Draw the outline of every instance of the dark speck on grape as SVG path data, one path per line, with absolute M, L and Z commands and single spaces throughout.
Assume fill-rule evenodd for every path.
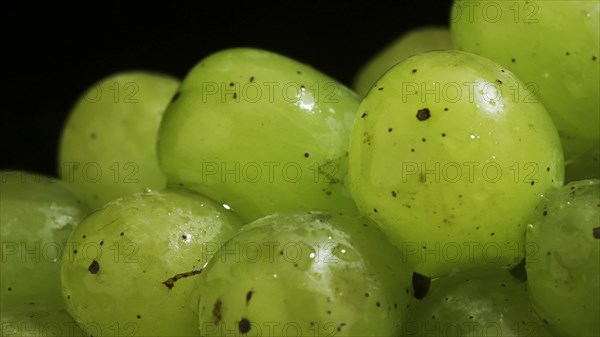
M 250 300 L 251 300 L 253 295 L 253 291 L 251 290 L 247 292 L 246 297 L 246 304 L 248 304 Z
M 94 260 L 93 260 L 88 269 L 92 274 L 97 274 L 99 272 L 100 266 L 98 262 Z
M 234 82 L 230 82 L 229 85 L 229 86 L 233 87 L 235 85 Z
M 254 80 L 254 76 L 251 76 L 249 80 L 249 81 L 251 84 Z
M 593 229 L 593 237 L 596 239 L 600 239 L 600 227 L 597 227 Z
M 94 132 L 93 131 L 90 135 L 90 139 L 95 140 L 96 138 L 96 133 Z
M 391 193 L 394 198 L 398 197 L 397 196 L 397 193 L 394 191 L 391 192 Z
M 214 323 L 217 324 L 222 320 L 222 311 L 221 313 L 222 305 L 222 301 L 219 299 L 217 299 L 213 307 L 212 313 L 214 317 Z
M 392 132 L 393 130 L 393 128 L 388 128 L 388 132 Z
M 430 116 L 430 110 L 427 108 L 426 108 L 418 110 L 416 116 L 419 121 L 423 121 L 427 120 Z
M 512 58 L 511 61 L 512 63 L 516 63 L 516 59 L 514 58 Z
M 416 74 L 417 73 L 417 69 L 413 69 L 412 72 L 412 74 Z
M 548 212 L 549 211 L 544 210 L 542 214 L 544 215 L 542 216 L 547 216 Z
M 380 302 L 376 302 L 376 307 L 379 307 L 377 308 L 381 307 L 381 303 Z
M 367 117 L 368 113 L 367 115 L 367 112 L 364 112 L 361 116 L 361 118 L 363 118 Z
M 597 59 L 597 57 L 596 56 L 592 56 L 592 61 L 596 61 Z
M 570 56 L 570 52 L 566 52 L 566 56 Z
M 384 89 L 385 88 L 382 87 L 378 88 L 378 91 L 383 91 Z
M 141 315 L 137 315 L 137 319 L 141 319 Z
M 307 151 L 305 154 L 304 152 L 304 157 L 307 158 L 309 157 L 309 153 Z
M 124 236 L 124 232 L 122 232 L 121 231 L 120 236 Z
M 238 326 L 240 333 L 245 334 L 249 332 L 250 330 L 250 322 L 248 319 L 244 318 L 242 318 L 239 323 Z

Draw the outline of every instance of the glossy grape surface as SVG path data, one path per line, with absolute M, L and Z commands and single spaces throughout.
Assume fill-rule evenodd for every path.
M 600 332 L 600 255 L 600 180 L 587 180 L 570 183 L 558 190 L 547 194 L 535 210 L 527 235 L 528 251 L 526 262 L 530 297 L 541 315 L 549 322 L 549 329 L 558 336 L 597 336 Z
M 405 324 L 404 337 L 417 336 L 547 336 L 553 336 L 547 332 L 545 323 L 535 312 L 528 299 L 526 285 L 510 275 L 507 271 L 498 270 L 492 271 L 479 270 L 460 273 L 434 280 L 429 291 L 423 299 L 412 304 L 409 310 L 409 317 Z
M 450 17 L 452 38 L 456 48 L 481 55 L 495 61 L 513 72 L 524 82 L 529 84 L 551 116 L 560 134 L 565 153 L 566 169 L 568 176 L 584 167 L 589 168 L 580 178 L 600 178 L 600 163 L 587 153 L 600 147 L 600 80 L 600 1 L 525 1 L 470 1 L 456 0 Z M 571 165 L 576 160 L 584 163 Z
M 361 212 L 380 224 L 384 231 L 402 251 L 420 274 L 436 277 L 455 271 L 491 265 L 510 268 L 524 257 L 524 236 L 527 217 L 542 193 L 563 183 L 564 171 L 562 150 L 556 129 L 544 108 L 512 73 L 493 62 L 473 54 L 457 51 L 431 51 L 409 58 L 395 66 L 382 77 L 360 105 L 351 139 L 350 156 L 350 184 L 353 196 Z
M 345 183 L 347 171 L 347 153 L 352 123 L 359 101 L 355 93 L 327 76 L 308 66 L 278 54 L 256 49 L 228 49 L 211 55 L 199 62 L 186 76 L 174 102 L 170 104 L 161 125 L 158 149 L 160 164 L 171 185 L 182 185 L 200 192 L 220 202 L 227 204 L 247 222 L 275 212 L 299 208 L 320 208 L 356 214 L 355 207 Z
M 162 192 L 150 191 L 116 199 L 90 215 L 76 228 L 68 241 L 76 248 L 69 252 L 68 259 L 63 258 L 61 271 L 63 295 L 69 311 L 82 328 L 89 334 L 93 334 L 91 327 L 97 327 L 104 332 L 118 327 L 117 335 L 153 336 L 198 336 L 197 300 L 198 274 L 221 244 L 238 230 L 241 225 L 236 215 L 203 196 L 184 190 L 167 190 Z
M 262 218 L 244 227 L 241 232 L 226 243 L 211 261 L 201 277 L 200 298 L 200 328 L 203 336 L 219 336 L 225 332 L 258 336 L 327 336 L 392 336 L 400 332 L 402 316 L 412 293 L 410 282 L 410 272 L 397 251 L 373 223 L 319 211 L 297 213 L 277 214 Z
M 77 196 L 73 187 L 60 180 L 24 171 L 0 171 L 0 236 L 1 240 L 0 291 L 2 312 L 14 306 L 20 307 L 31 302 L 43 301 L 51 305 L 57 305 L 62 303 L 60 283 L 60 259 L 68 248 L 67 239 L 80 220 L 89 212 L 89 207 Z

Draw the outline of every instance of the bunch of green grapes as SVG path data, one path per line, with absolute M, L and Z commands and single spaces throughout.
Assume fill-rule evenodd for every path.
M 150 72 L 121 72 L 102 79 L 78 99 L 63 127 L 58 160 L 61 180 L 17 171 L 1 171 L 0 195 L 1 253 L 0 319 L 3 336 L 468 336 L 594 336 L 600 334 L 600 181 L 580 179 L 600 177 L 599 24 L 600 3 L 596 1 L 455 1 L 449 28 L 424 27 L 409 31 L 373 58 L 356 74 L 355 92 L 310 66 L 265 50 L 240 48 L 222 50 L 200 60 L 181 82 L 169 76 Z

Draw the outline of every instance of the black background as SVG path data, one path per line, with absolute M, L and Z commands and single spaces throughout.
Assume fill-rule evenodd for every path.
M 55 175 L 57 146 L 62 125 L 76 99 L 94 82 L 115 72 L 134 69 L 158 71 L 183 78 L 189 69 L 204 57 L 218 50 L 233 47 L 255 47 L 274 51 L 308 64 L 349 86 L 356 72 L 372 55 L 401 34 L 413 28 L 425 25 L 447 25 L 452 0 L 372 1 L 341 2 L 297 1 L 270 4 L 250 1 L 242 2 L 213 0 L 184 5 L 166 1 L 138 6 L 107 2 L 91 2 L 84 7 L 52 4 L 40 5 L 35 3 L 3 4 L 1 11 L 2 28 L 3 80 L 0 137 L 0 169 L 20 169 Z

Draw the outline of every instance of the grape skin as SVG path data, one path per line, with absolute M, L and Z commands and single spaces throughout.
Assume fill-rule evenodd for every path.
M 544 196 L 531 218 L 526 238 L 531 251 L 527 255 L 527 273 L 529 281 L 529 296 L 539 312 L 549 323 L 549 328 L 558 336 L 597 336 L 600 331 L 600 269 L 600 179 L 573 182 Z
M 166 185 L 166 178 L 159 168 L 155 146 L 159 125 L 166 107 L 175 93 L 180 82 L 171 76 L 145 71 L 115 73 L 102 79 L 86 90 L 76 103 L 63 127 L 59 151 L 58 170 L 62 178 L 76 185 L 84 192 L 85 201 L 97 209 L 113 199 L 147 189 L 163 189 Z
M 59 274 L 61 257 L 66 249 L 67 239 L 77 224 L 89 211 L 89 207 L 82 201 L 73 187 L 60 180 L 29 172 L 2 170 L 0 174 L 0 220 L 2 255 L 2 261 L 0 271 L 2 288 L 0 290 L 2 309 L 34 302 L 44 301 L 59 306 L 62 302 Z
M 514 72 L 523 82 L 531 84 L 540 100 L 551 116 L 560 134 L 565 156 L 568 181 L 600 177 L 600 164 L 598 160 L 597 150 L 600 146 L 600 102 L 598 95 L 600 88 L 600 3 L 596 1 L 542 1 L 530 2 L 525 0 L 511 1 L 471 1 L 455 0 L 450 20 L 452 38 L 455 48 L 487 57 Z
M 203 59 L 185 77 L 176 100 L 170 104 L 160 127 L 158 149 L 160 165 L 172 186 L 180 185 L 197 191 L 229 206 L 247 222 L 275 212 L 298 208 L 324 208 L 349 214 L 357 212 L 345 183 L 347 171 L 347 150 L 353 119 L 359 100 L 354 92 L 318 71 L 304 64 L 280 55 L 259 49 L 239 48 L 220 51 Z
M 408 266 L 401 262 L 400 255 L 372 222 L 321 211 L 295 211 L 267 216 L 245 226 L 240 233 L 227 242 L 210 262 L 201 277 L 200 328 L 203 336 L 219 336 L 228 331 L 243 334 L 269 336 L 295 335 L 304 336 L 389 336 L 398 334 L 406 306 L 412 293 Z
M 432 277 L 442 276 L 454 271 L 490 265 L 506 268 L 516 265 L 524 256 L 524 236 L 527 216 L 545 191 L 562 185 L 564 177 L 563 155 L 556 129 L 542 104 L 525 99 L 531 94 L 515 76 L 495 63 L 477 55 L 458 51 L 431 51 L 411 57 L 396 65 L 381 78 L 360 105 L 351 138 L 350 153 L 350 188 L 360 211 L 380 225 L 384 231 L 405 254 L 418 273 Z M 519 88 L 517 95 L 511 96 L 509 87 Z M 455 88 L 452 96 L 441 88 Z M 495 254 L 488 253 L 491 246 Z
M 241 223 L 237 216 L 211 200 L 198 194 L 182 189 L 171 189 L 163 191 L 146 191 L 114 200 L 90 215 L 80 223 L 68 240 L 77 249 L 69 252 L 69 259 L 63 259 L 61 272 L 63 296 L 70 313 L 82 328 L 90 335 L 94 328 L 106 334 L 118 327 L 117 335 L 162 336 L 198 336 L 197 300 L 198 274 L 221 244 L 240 228 Z
M 547 332 L 545 323 L 534 311 L 527 297 L 526 285 L 510 275 L 507 271 L 489 269 L 458 273 L 432 281 L 430 290 L 422 300 L 416 300 L 411 306 L 403 331 L 405 337 L 430 335 L 447 336 L 553 336 Z
M 396 40 L 392 42 L 381 51 L 371 58 L 360 70 L 356 76 L 353 87 L 359 95 L 365 96 L 370 89 L 384 73 L 397 63 L 411 56 L 419 54 L 427 51 L 452 49 L 450 30 L 446 27 L 427 26 L 417 28 L 405 33 Z

